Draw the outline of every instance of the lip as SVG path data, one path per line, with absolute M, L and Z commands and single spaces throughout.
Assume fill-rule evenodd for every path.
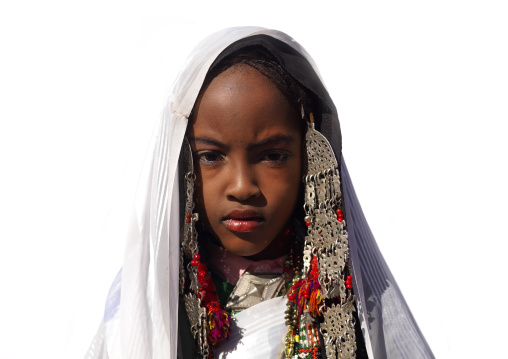
M 255 211 L 251 210 L 234 210 L 224 217 L 223 222 L 228 229 L 233 232 L 250 232 L 254 231 L 260 227 L 265 221 L 262 215 Z

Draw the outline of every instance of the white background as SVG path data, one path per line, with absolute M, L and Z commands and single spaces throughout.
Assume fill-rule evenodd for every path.
M 344 153 L 357 193 L 380 247 L 437 358 L 505 358 L 506 322 L 506 222 L 508 201 L 506 159 L 508 79 L 507 4 L 503 1 L 282 1 L 191 1 L 178 3 L 134 0 L 42 1 L 2 1 L 0 13 L 0 358 L 82 358 L 99 324 L 107 291 L 122 262 L 125 210 L 132 201 L 139 171 L 151 134 L 173 80 L 193 46 L 211 32 L 228 26 L 255 25 L 281 29 L 297 39 L 314 57 L 338 109 L 344 137 Z

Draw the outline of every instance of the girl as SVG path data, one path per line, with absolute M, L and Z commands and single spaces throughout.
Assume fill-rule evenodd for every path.
M 376 245 L 362 212 L 341 156 L 341 135 L 336 110 L 310 56 L 291 38 L 280 32 L 258 28 L 233 28 L 211 35 L 196 48 L 173 88 L 140 185 L 140 194 L 132 220 L 123 268 L 110 290 L 103 322 L 87 356 L 95 358 L 434 358 Z

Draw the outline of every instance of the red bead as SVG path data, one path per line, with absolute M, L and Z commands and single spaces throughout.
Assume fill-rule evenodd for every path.
M 186 218 L 191 218 L 191 213 L 186 213 Z
M 347 284 L 346 287 L 347 289 L 351 289 L 352 287 L 352 285 L 351 284 Z
M 347 280 L 351 280 L 354 278 L 351 276 L 347 276 Z
M 190 264 L 192 265 L 190 266 L 197 266 L 198 265 L 198 261 L 194 260 L 191 260 Z
M 288 229 L 285 231 L 285 235 L 288 236 L 290 233 L 290 229 Z
M 200 255 L 199 254 L 195 254 L 194 256 L 194 260 L 199 261 L 200 259 Z
M 352 285 L 352 282 L 347 280 L 348 281 L 345 281 L 346 286 L 351 285 Z
M 312 224 L 309 222 L 304 223 L 307 225 L 305 226 L 309 226 Z
M 190 218 L 186 218 L 185 222 L 187 223 L 191 223 L 191 219 Z
M 339 222 L 342 222 L 343 220 L 342 216 L 341 218 L 340 216 L 338 219 Z
M 342 211 L 341 209 L 337 209 L 336 213 L 339 215 L 343 212 Z

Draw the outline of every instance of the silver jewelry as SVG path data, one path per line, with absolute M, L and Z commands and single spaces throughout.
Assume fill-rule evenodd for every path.
M 193 213 L 194 207 L 194 184 L 195 178 L 192 154 L 192 149 L 186 137 L 182 145 L 182 156 L 183 170 L 185 182 L 185 205 L 183 225 L 183 231 L 180 255 L 180 291 L 183 295 L 185 284 L 184 255 L 188 263 L 199 252 L 195 224 L 199 219 L 198 213 Z M 190 281 L 189 286 L 190 290 L 189 293 L 184 295 L 184 302 L 191 330 L 202 358 L 208 358 L 210 349 L 207 339 L 208 337 L 206 321 L 207 317 L 206 308 L 201 307 L 201 299 L 196 296 L 199 288 L 199 284 L 197 276 L 198 272 L 198 268 L 189 264 L 187 267 Z
M 307 172 L 304 178 L 305 186 L 305 200 L 304 209 L 306 213 L 305 221 L 308 225 L 304 254 L 303 275 L 308 276 L 312 256 L 317 258 L 319 270 L 319 280 L 322 298 L 333 304 L 325 304 L 320 308 L 324 321 L 321 325 L 321 331 L 325 344 L 327 358 L 355 358 L 356 342 L 352 312 L 354 308 L 354 297 L 345 284 L 346 269 L 349 259 L 349 247 L 345 221 L 342 216 L 338 216 L 336 211 L 341 207 L 342 197 L 340 186 L 339 166 L 334 153 L 327 139 L 315 129 L 312 114 L 310 114 L 310 121 L 306 135 L 307 161 Z
M 184 295 L 184 302 L 187 314 L 189 321 L 191 332 L 195 339 L 197 344 L 200 351 L 201 357 L 208 358 L 210 348 L 207 341 L 208 333 L 207 335 L 206 316 L 206 308 L 202 308 L 200 304 L 201 300 L 196 296 L 191 293 Z
M 239 279 L 236 285 L 230 295 L 227 302 L 226 307 L 234 312 L 240 311 L 246 309 L 269 299 L 276 297 L 285 284 L 285 281 L 288 275 L 285 272 L 281 274 L 260 274 L 244 273 Z
M 195 177 L 191 146 L 185 136 L 182 146 L 182 158 L 185 183 L 185 203 L 183 231 L 183 240 L 181 244 L 184 254 L 189 258 L 198 253 L 197 232 L 195 226 L 195 224 L 199 219 L 198 213 L 193 213 L 194 207 L 194 187 Z

